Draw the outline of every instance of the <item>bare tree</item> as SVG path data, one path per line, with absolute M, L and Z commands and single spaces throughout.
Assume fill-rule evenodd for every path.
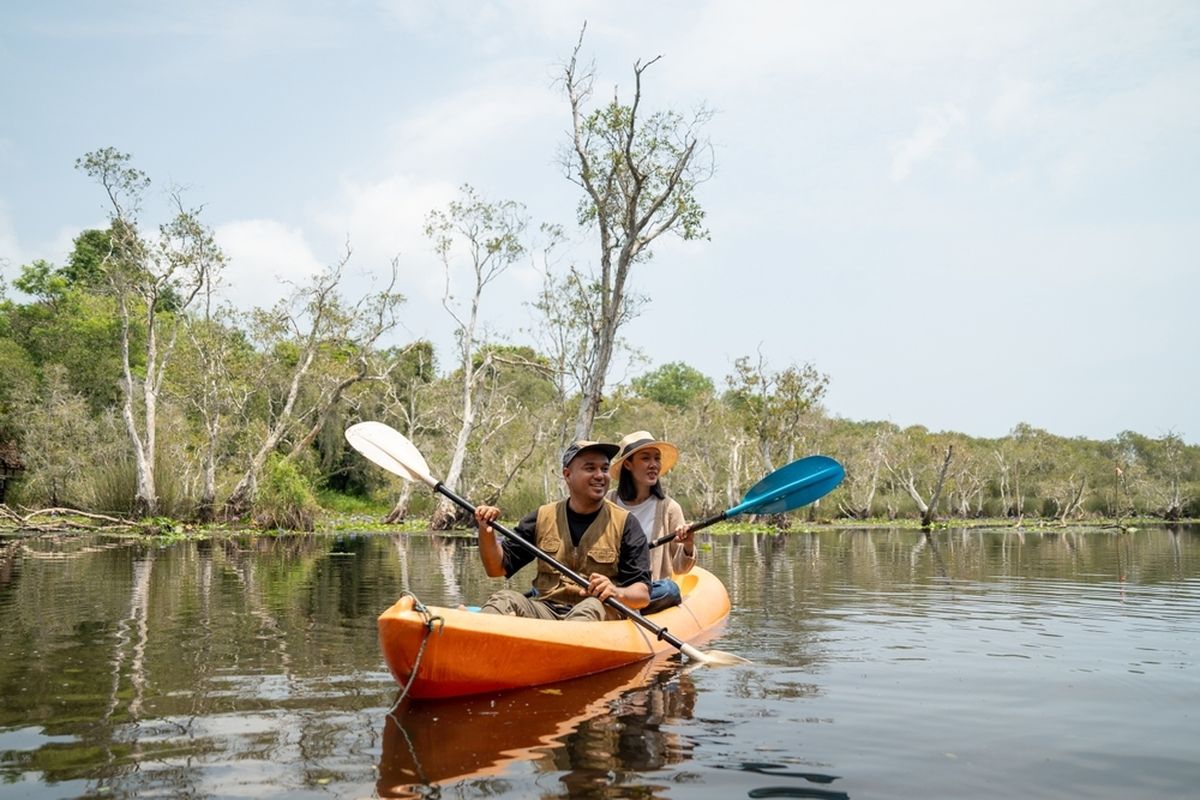
M 475 362 L 482 336 L 479 329 L 481 297 L 485 288 L 526 252 L 521 239 L 528 223 L 523 206 L 512 201 L 486 202 L 468 185 L 463 185 L 460 199 L 451 202 L 445 211 L 437 210 L 430 213 L 425 230 L 444 266 L 446 283 L 443 305 L 457 325 L 458 365 L 460 391 L 459 424 L 451 457 L 443 482 L 450 490 L 457 490 L 462 476 L 468 444 L 478 421 L 477 394 L 491 364 L 492 354 L 487 348 L 481 348 L 481 362 Z M 471 276 L 469 294 L 464 304 L 457 302 L 453 290 L 454 263 L 461 250 L 465 254 Z M 431 521 L 433 530 L 445 530 L 452 525 L 458 514 L 457 507 L 443 497 L 436 508 Z
M 110 249 L 101 262 L 101 271 L 117 303 L 120 322 L 122 414 L 133 451 L 136 473 L 135 513 L 153 515 L 158 508 L 155 474 L 158 402 L 177 337 L 180 318 L 213 273 L 221 268 L 224 259 L 210 230 L 199 222 L 199 209 L 185 209 L 177 192 L 171 197 L 177 212 L 172 220 L 160 227 L 156 241 L 148 241 L 140 231 L 138 217 L 142 194 L 151 182 L 144 172 L 129 166 L 130 156 L 110 147 L 89 153 L 77 160 L 76 166 L 103 186 L 110 204 Z M 144 367 L 135 371 L 132 350 L 136 327 L 144 327 Z
M 594 226 L 599 235 L 600 261 L 597 273 L 576 283 L 586 294 L 585 304 L 595 310 L 589 324 L 587 350 L 591 367 L 583 382 L 575 428 L 575 439 L 588 437 L 599 407 L 619 328 L 630 316 L 628 279 L 633 266 L 650 258 L 650 245 L 661 235 L 672 233 L 686 240 L 708 238 L 703 223 L 704 214 L 696 197 L 696 188 L 713 174 L 712 149 L 699 133 L 713 114 L 703 106 L 688 118 L 672 110 L 642 114 L 642 74 L 661 57 L 633 64 L 634 86 L 632 102 L 623 105 L 615 91 L 612 101 L 591 111 L 586 108 L 593 92 L 594 66 L 580 66 L 583 30 L 561 78 L 572 114 L 572 139 L 561 160 L 567 177 L 584 191 L 577 213 L 580 224 Z
M 842 514 L 855 519 L 866 519 L 870 516 L 880 484 L 880 480 L 890 439 L 895 433 L 894 426 L 886 424 L 877 424 L 868 436 L 860 435 L 853 437 L 843 445 L 840 454 L 845 463 L 846 475 L 838 505 Z
M 430 425 L 432 416 L 424 401 L 429 393 L 428 388 L 435 378 L 435 363 L 432 344 L 421 339 L 400 351 L 390 354 L 397 362 L 397 367 L 389 372 L 389 379 L 385 382 L 384 415 L 396 421 L 396 427 L 411 440 L 417 440 L 419 433 Z M 382 521 L 387 524 L 399 523 L 407 517 L 413 488 L 412 481 L 402 480 L 400 492 L 392 508 Z
M 931 527 L 940 499 L 953 455 L 954 444 L 946 444 L 940 466 L 935 469 L 932 461 L 921 451 L 927 448 L 931 452 L 936 452 L 939 448 L 925 433 L 923 429 L 908 429 L 897 438 L 896 445 L 885 458 L 885 464 L 897 486 L 910 496 L 921 515 L 921 524 L 923 528 Z

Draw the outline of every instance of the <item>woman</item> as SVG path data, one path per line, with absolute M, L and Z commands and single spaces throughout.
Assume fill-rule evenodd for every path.
M 688 530 L 680 504 L 665 495 L 660 480 L 677 462 L 678 449 L 668 442 L 656 440 L 648 431 L 637 431 L 626 436 L 620 441 L 618 453 L 610 466 L 610 475 L 618 484 L 610 499 L 637 518 L 650 543 L 667 533 L 674 532 L 677 538 L 667 544 L 651 550 L 652 581 L 649 604 L 640 610 L 644 615 L 678 604 L 681 600 L 680 589 L 671 575 L 686 573 L 695 563 L 695 547 L 693 535 Z

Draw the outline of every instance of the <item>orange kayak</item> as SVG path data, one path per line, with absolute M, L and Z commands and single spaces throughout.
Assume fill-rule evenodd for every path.
M 416 699 L 456 697 L 541 685 L 614 669 L 675 648 L 627 619 L 599 622 L 552 621 L 495 615 L 433 606 L 423 607 L 408 594 L 377 618 L 383 655 L 394 677 L 403 686 L 410 685 L 409 696 Z M 713 574 L 696 566 L 689 573 L 676 577 L 684 601 L 679 605 L 647 617 L 686 643 L 693 641 L 726 619 L 731 605 L 725 587 Z

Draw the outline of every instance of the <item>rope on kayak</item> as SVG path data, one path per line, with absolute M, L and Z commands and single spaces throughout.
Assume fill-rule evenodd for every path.
M 434 629 L 435 622 L 440 632 L 444 627 L 444 618 L 434 614 L 425 606 L 419 600 L 414 593 L 406 590 L 401 593 L 401 597 L 408 596 L 413 599 L 413 609 L 422 615 L 424 621 L 425 632 L 420 643 L 410 676 L 397 699 L 388 713 L 390 717 L 405 700 L 418 673 L 425 648 Z

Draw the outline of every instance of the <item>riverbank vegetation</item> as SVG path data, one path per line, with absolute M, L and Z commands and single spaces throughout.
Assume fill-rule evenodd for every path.
M 130 408 L 144 416 L 144 400 L 128 403 L 120 387 L 127 371 L 135 387 L 146 379 L 148 312 L 122 311 L 117 297 L 87 276 L 88 248 L 113 232 L 84 231 L 68 265 L 25 264 L 17 282 L 30 299 L 0 298 L 0 431 L 9 522 L 41 507 L 70 508 L 113 518 L 234 519 L 275 527 L 312 528 L 329 515 L 401 521 L 433 517 L 432 495 L 401 483 L 349 450 L 341 432 L 356 420 L 375 419 L 391 424 L 417 442 L 437 475 L 449 467 L 461 430 L 462 364 L 443 371 L 429 342 L 382 345 L 344 321 L 365 299 L 342 298 L 336 272 L 321 289 L 323 296 L 298 298 L 308 311 L 198 312 L 166 304 L 156 315 L 175 348 L 156 388 L 155 510 L 149 515 L 139 502 L 137 457 L 125 420 Z M 828 453 L 846 465 L 846 482 L 818 504 L 791 516 L 795 525 L 857 520 L 1078 520 L 1150 517 L 1166 520 L 1200 516 L 1200 450 L 1173 433 L 1153 437 L 1130 431 L 1104 441 L 1061 437 L 1022 423 L 997 439 L 840 418 L 822 403 L 826 379 L 813 364 L 773 367 L 760 358 L 744 357 L 716 380 L 682 363 L 664 364 L 606 392 L 592 435 L 613 440 L 632 429 L 648 429 L 679 444 L 683 456 L 667 482 L 693 518 L 729 507 L 759 478 L 790 460 L 811 453 Z M 552 356 L 527 344 L 487 344 L 474 351 L 477 422 L 466 437 L 459 491 L 477 502 L 497 503 L 517 514 L 559 494 L 557 456 L 573 432 L 579 396 Z M 249 471 L 254 474 L 254 498 L 243 509 L 236 499 Z M 317 327 L 320 313 L 344 320 L 337 326 Z

